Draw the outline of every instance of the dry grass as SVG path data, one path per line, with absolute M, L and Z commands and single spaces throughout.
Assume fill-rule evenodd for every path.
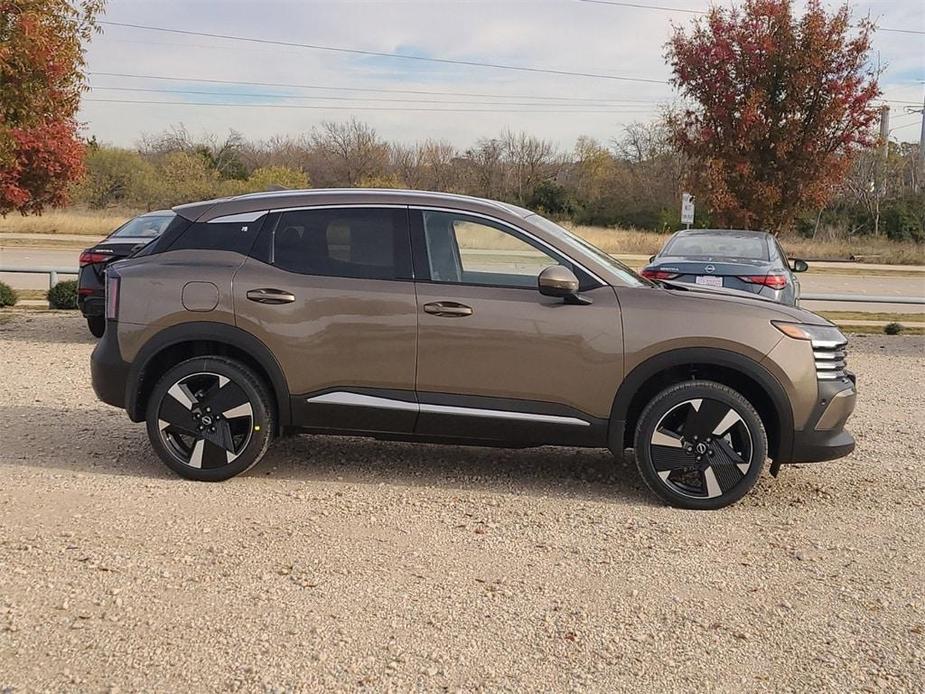
M 869 263 L 925 265 L 925 245 L 908 242 L 893 242 L 885 239 L 869 238 L 846 240 L 813 240 L 798 238 L 783 238 L 782 243 L 786 251 L 794 257 L 810 259 L 845 259 L 858 256 Z M 0 233 L 65 234 L 100 236 L 108 233 L 139 211 L 117 210 L 94 211 L 68 208 L 49 211 L 42 215 L 26 217 L 11 215 L 0 219 Z M 623 256 L 632 255 L 648 256 L 656 253 L 668 238 L 666 234 L 628 229 L 580 226 L 565 224 L 568 228 L 607 252 Z M 480 246 L 486 250 L 511 248 L 505 240 L 485 239 L 490 244 Z
M 780 240 L 785 251 L 793 257 L 822 260 L 827 259 L 837 260 L 858 257 L 867 262 L 890 264 L 901 264 L 920 265 L 925 264 L 925 245 L 911 242 L 898 242 L 868 237 L 849 240 L 816 240 L 784 237 Z M 669 236 L 653 232 L 615 228 L 589 227 L 564 224 L 567 228 L 609 253 L 623 255 L 652 255 L 658 252 Z
M 113 210 L 95 211 L 72 208 L 48 210 L 43 215 L 23 216 L 14 213 L 0 219 L 0 233 L 70 235 L 104 236 L 139 212 L 127 210 Z

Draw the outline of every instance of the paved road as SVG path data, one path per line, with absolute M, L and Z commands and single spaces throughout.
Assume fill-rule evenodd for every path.
M 895 277 L 880 275 L 837 274 L 833 271 L 815 273 L 811 272 L 800 276 L 803 293 L 829 293 L 910 296 L 925 296 L 925 273 L 920 277 L 907 275 Z M 0 265 L 77 267 L 78 249 L 43 249 L 27 247 L 0 247 Z M 811 310 L 840 310 L 844 311 L 925 313 L 925 305 L 877 304 L 861 304 L 838 302 L 808 302 L 804 305 Z M 47 275 L 27 275 L 16 273 L 0 273 L 0 280 L 20 289 L 47 289 Z M 850 270 L 854 272 L 865 267 L 851 265 Z
M 25 247 L 0 247 L 0 265 L 6 265 L 26 267 L 35 266 L 68 267 L 76 269 L 78 265 L 79 250 L 69 249 L 44 249 Z M 17 289 L 48 289 L 48 275 L 30 275 L 19 273 L 0 273 L 0 281 L 4 282 Z

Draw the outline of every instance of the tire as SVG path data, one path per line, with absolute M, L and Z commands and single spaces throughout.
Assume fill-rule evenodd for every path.
M 748 400 L 735 390 L 713 381 L 694 380 L 668 387 L 653 398 L 642 412 L 635 433 L 635 455 L 638 470 L 649 488 L 669 504 L 685 509 L 714 510 L 733 504 L 750 491 L 757 481 L 767 458 L 768 445 L 766 430 L 760 417 Z
M 87 322 L 89 330 L 94 337 L 100 338 L 104 335 L 106 324 L 105 317 L 93 316 L 95 317 L 87 317 Z
M 254 466 L 262 459 L 272 439 L 275 426 L 273 402 L 264 383 L 250 368 L 234 360 L 221 357 L 197 357 L 183 362 L 169 369 L 156 384 L 146 405 L 147 432 L 154 450 L 167 466 L 181 476 L 198 481 L 223 481 L 242 473 Z

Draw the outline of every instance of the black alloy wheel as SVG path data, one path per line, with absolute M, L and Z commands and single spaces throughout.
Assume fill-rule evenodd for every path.
M 690 381 L 669 387 L 654 398 L 642 413 L 636 433 L 635 451 L 639 470 L 649 487 L 672 505 L 692 509 L 717 509 L 733 503 L 746 494 L 756 483 L 767 456 L 767 437 L 763 423 L 754 408 L 741 394 L 722 384 L 706 381 Z
M 272 405 L 265 386 L 248 367 L 235 361 L 219 357 L 207 357 L 188 360 L 170 369 L 155 386 L 148 404 L 147 423 L 149 437 L 158 455 L 172 470 L 187 478 L 204 481 L 221 481 L 246 471 L 262 458 L 269 444 L 273 429 Z

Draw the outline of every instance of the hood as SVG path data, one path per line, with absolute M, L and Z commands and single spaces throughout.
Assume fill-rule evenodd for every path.
M 833 325 L 830 321 L 805 309 L 790 307 L 753 293 L 724 288 L 720 288 L 670 281 L 660 281 L 664 291 L 673 296 L 721 302 L 726 302 L 777 315 L 769 315 L 769 319 L 782 320 L 801 323 L 819 325 Z

